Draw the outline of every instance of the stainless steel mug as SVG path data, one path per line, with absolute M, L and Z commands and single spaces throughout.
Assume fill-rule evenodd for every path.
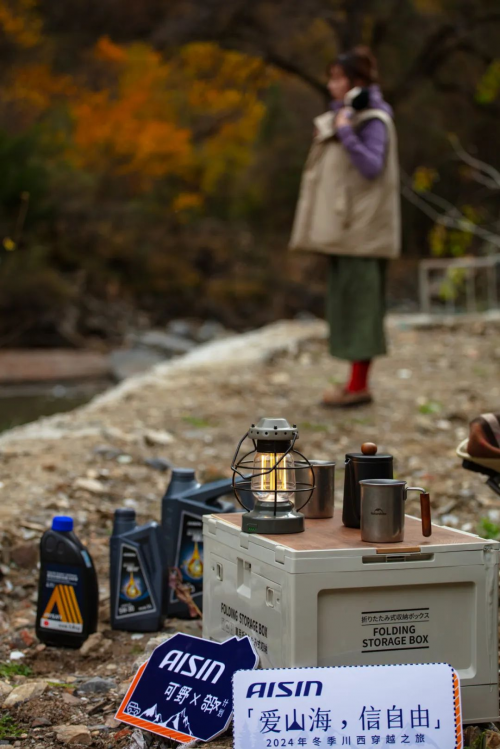
M 405 504 L 408 491 L 420 491 L 422 526 L 422 533 L 426 538 L 432 534 L 429 495 L 424 489 L 417 487 L 407 487 L 405 480 L 391 479 L 367 479 L 360 481 L 361 497 L 361 537 L 363 541 L 375 543 L 396 543 L 404 540 Z
M 334 492 L 335 462 L 331 461 L 313 460 L 309 460 L 313 467 L 315 488 L 311 497 L 307 504 L 299 510 L 307 519 L 321 518 L 329 518 L 333 517 L 334 511 Z M 306 466 L 297 461 L 295 470 L 297 489 L 302 482 L 304 485 L 311 484 L 311 470 Z

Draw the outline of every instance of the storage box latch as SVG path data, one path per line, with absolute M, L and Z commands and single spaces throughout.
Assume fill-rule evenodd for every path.
M 217 531 L 217 522 L 214 516 L 209 516 L 206 521 L 208 526 L 209 532 L 215 535 L 216 535 Z
M 275 547 L 275 561 L 281 564 L 285 564 L 285 555 L 286 547 L 279 545 Z

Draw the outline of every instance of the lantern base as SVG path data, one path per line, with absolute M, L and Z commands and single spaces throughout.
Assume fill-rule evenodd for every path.
M 247 533 L 270 534 L 287 534 L 303 532 L 305 528 L 304 523 L 304 515 L 294 510 L 293 505 L 289 502 L 283 503 L 283 508 L 279 507 L 275 512 L 273 503 L 263 502 L 256 500 L 254 509 L 242 515 L 242 531 Z

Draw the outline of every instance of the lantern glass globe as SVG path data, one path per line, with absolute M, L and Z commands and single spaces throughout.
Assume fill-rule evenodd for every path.
M 262 502 L 293 502 L 295 498 L 296 483 L 295 466 L 292 454 L 264 452 L 256 452 L 254 456 L 251 483 L 251 489 L 256 499 Z

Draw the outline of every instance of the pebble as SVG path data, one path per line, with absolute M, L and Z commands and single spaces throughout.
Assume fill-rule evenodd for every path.
M 192 322 L 182 319 L 175 319 L 170 321 L 166 327 L 167 332 L 172 334 L 178 336 L 185 338 L 192 338 L 195 333 L 195 327 Z
M 222 324 L 214 320 L 208 320 L 202 323 L 202 324 L 196 333 L 196 338 L 199 342 L 204 343 L 228 334 L 228 332 Z
M 12 691 L 6 698 L 3 705 L 4 708 L 15 706 L 40 696 L 45 690 L 47 686 L 47 682 L 39 680 L 30 681 L 15 687 Z
M 87 640 L 83 643 L 78 652 L 83 656 L 87 656 L 92 652 L 97 650 L 101 644 L 103 639 L 103 635 L 99 632 L 95 632 L 89 636 Z
M 159 471 L 164 472 L 172 468 L 172 463 L 166 459 L 157 457 L 155 458 L 149 458 L 145 459 L 144 463 L 151 468 Z
M 81 704 L 81 700 L 77 697 L 67 692 L 64 692 L 61 697 L 62 701 L 67 704 L 70 705 L 76 705 Z
M 397 370 L 397 375 L 399 379 L 401 379 L 406 380 L 411 378 L 412 376 L 412 371 L 408 369 L 404 368 L 400 368 L 402 369 Z
M 35 642 L 35 638 L 34 637 L 28 630 L 24 629 L 20 631 L 18 636 L 20 640 L 21 640 L 25 647 L 30 647 Z
M 135 729 L 130 738 L 129 749 L 146 749 L 149 743 L 146 739 L 142 731 Z
M 110 445 L 99 445 L 94 448 L 93 453 L 96 455 L 98 455 L 110 460 L 115 459 L 124 452 L 120 449 Z
M 10 652 L 9 656 L 9 660 L 14 661 L 23 659 L 26 655 L 24 653 L 18 650 L 14 650 Z
M 451 429 L 452 428 L 452 424 L 449 420 L 445 419 L 441 419 L 436 421 L 436 427 L 441 430 L 443 431 L 447 431 Z
M 113 729 L 117 729 L 121 724 L 122 723 L 114 718 L 114 717 L 110 716 L 106 718 L 105 723 L 106 727 Z
M 285 385 L 289 383 L 291 379 L 289 373 L 285 372 L 276 372 L 269 377 L 269 382 L 274 385 Z
M 116 688 L 116 682 L 110 679 L 106 679 L 96 676 L 80 685 L 77 690 L 77 694 L 102 694 Z
M 132 463 L 133 459 L 131 455 L 126 454 L 122 454 L 117 457 L 117 462 L 120 464 L 128 464 Z
M 149 639 L 145 647 L 144 653 L 138 656 L 133 663 L 131 669 L 131 673 L 134 675 L 139 668 L 149 657 L 156 648 L 161 644 L 172 637 L 175 633 L 169 634 L 164 632 L 163 634 L 152 637 Z
M 164 633 L 150 638 L 148 641 L 145 648 L 144 653 L 145 656 L 149 656 L 159 645 L 168 640 L 174 635 L 171 634 Z
M 177 335 L 166 333 L 156 330 L 150 330 L 140 335 L 137 342 L 142 347 L 151 348 L 167 356 L 182 355 L 192 350 L 195 346 L 194 342 Z
M 35 717 L 32 721 L 31 725 L 33 728 L 46 727 L 50 727 L 52 724 L 50 720 L 44 717 Z
M 103 483 L 96 479 L 86 478 L 79 478 L 75 480 L 73 485 L 75 489 L 81 489 L 95 495 L 101 495 L 107 493 L 107 490 Z
M 172 434 L 166 431 L 148 430 L 144 432 L 144 439 L 147 445 L 153 446 L 157 445 L 162 446 L 170 445 L 174 442 L 174 438 Z
M 38 544 L 33 543 L 17 544 L 11 551 L 11 560 L 19 567 L 25 569 L 33 569 L 36 565 L 38 561 L 38 555 L 39 553 Z
M 87 746 L 92 743 L 91 733 L 87 727 L 83 725 L 63 725 L 55 727 L 56 735 L 57 739 L 64 744 L 73 745 L 79 744 Z
M 8 682 L 0 681 L 0 706 L 2 705 L 6 697 L 13 691 L 14 687 L 7 683 Z
M 25 610 L 24 612 L 24 616 L 17 616 L 11 620 L 11 628 L 17 629 L 26 627 L 27 626 L 34 626 L 34 622 L 36 614 L 36 610 L 33 610 L 31 618 L 27 618 L 25 617 L 30 616 L 29 612 Z
M 460 519 L 457 515 L 451 514 L 445 514 L 440 517 L 440 524 L 454 528 L 458 527 L 460 523 Z

